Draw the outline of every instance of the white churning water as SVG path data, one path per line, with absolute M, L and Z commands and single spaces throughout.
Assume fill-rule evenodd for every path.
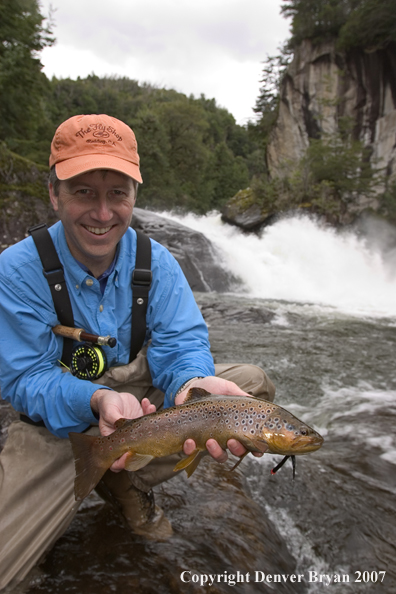
M 217 248 L 224 262 L 224 266 L 240 278 L 248 294 L 254 297 L 328 306 L 349 314 L 368 316 L 396 317 L 396 257 L 391 258 L 373 243 L 351 231 L 339 232 L 308 217 L 285 218 L 265 228 L 260 235 L 243 233 L 235 227 L 223 223 L 219 213 L 199 217 L 194 215 L 176 216 L 169 213 L 160 213 L 165 216 L 204 234 Z

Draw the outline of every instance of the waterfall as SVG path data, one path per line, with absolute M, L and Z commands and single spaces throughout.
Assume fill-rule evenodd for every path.
M 281 300 L 333 308 L 349 314 L 379 317 L 396 317 L 396 280 L 394 252 L 385 252 L 380 243 L 359 235 L 353 231 L 338 231 L 307 217 L 285 218 L 266 228 L 259 234 L 245 234 L 237 228 L 222 222 L 220 214 L 214 213 L 204 216 L 189 215 L 181 216 L 161 212 L 161 216 L 167 217 L 204 234 L 217 248 L 224 266 L 240 278 L 244 292 L 250 296 L 268 300 Z

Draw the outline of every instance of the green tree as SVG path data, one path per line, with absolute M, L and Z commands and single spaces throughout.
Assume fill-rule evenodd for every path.
M 292 35 L 288 45 L 293 48 L 297 47 L 304 39 L 309 38 L 315 42 L 323 41 L 327 39 L 336 37 L 340 29 L 346 22 L 350 12 L 360 0 L 287 0 L 282 3 L 281 12 L 287 17 L 292 17 L 291 31 Z
M 389 0 L 284 0 L 281 10 L 286 17 L 292 18 L 291 31 L 292 35 L 288 43 L 290 48 L 295 48 L 305 39 L 309 38 L 315 43 L 330 39 L 338 39 L 338 45 L 340 49 L 348 49 L 352 47 L 375 49 L 386 47 L 390 42 L 396 41 L 396 12 L 394 2 Z
M 280 91 L 282 82 L 291 58 L 291 54 L 286 45 L 281 50 L 279 54 L 275 56 L 268 56 L 264 63 L 261 82 L 262 86 L 260 87 L 259 94 L 253 111 L 259 115 L 257 127 L 260 135 L 265 143 L 272 128 L 277 118 L 280 98 Z
M 51 23 L 45 25 L 45 19 L 40 12 L 38 0 L 1 0 L 0 7 L 0 139 L 4 140 L 11 148 L 17 148 L 21 154 L 26 153 L 23 145 L 27 146 L 45 117 L 43 107 L 43 98 L 48 80 L 41 71 L 42 67 L 38 56 L 40 51 L 54 42 L 51 30 Z
M 139 206 L 147 206 L 163 208 L 165 203 L 171 205 L 174 201 L 175 187 L 174 172 L 169 161 L 170 151 L 170 146 L 168 137 L 164 126 L 159 116 L 153 108 L 144 107 L 138 113 L 133 122 L 132 126 L 134 130 L 138 141 L 138 145 L 143 181 L 143 185 L 139 193 Z
M 204 110 L 190 99 L 181 99 L 165 103 L 158 107 L 158 112 L 167 134 L 169 145 L 169 151 L 168 160 L 173 170 L 174 174 L 176 197 L 175 203 L 180 206 L 204 212 L 210 207 L 211 197 L 211 184 L 207 177 L 207 169 L 209 162 L 210 152 L 203 140 L 209 127 Z
M 349 19 L 343 26 L 340 31 L 337 44 L 340 49 L 349 49 L 353 47 L 362 47 L 372 50 L 385 48 L 393 42 L 396 42 L 396 7 L 393 1 L 387 0 L 366 0 L 359 3 L 351 14 Z
M 351 131 L 351 121 L 341 122 L 341 132 L 325 135 L 318 139 L 312 139 L 306 153 L 296 168 L 286 177 L 284 185 L 290 201 L 289 206 L 310 205 L 316 212 L 332 216 L 336 222 L 352 205 L 357 204 L 361 196 L 370 197 L 384 185 L 383 172 L 374 170 L 369 160 L 369 149 L 360 141 L 354 140 Z
M 212 169 L 210 176 L 213 183 L 213 193 L 210 205 L 211 209 L 221 209 L 226 202 L 240 190 L 246 187 L 249 183 L 249 174 L 246 162 L 242 157 L 235 157 L 225 142 L 218 144 L 213 152 L 211 165 Z

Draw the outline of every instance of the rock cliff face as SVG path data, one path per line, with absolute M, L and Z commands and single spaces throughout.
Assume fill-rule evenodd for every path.
M 306 39 L 296 51 L 283 82 L 278 120 L 272 134 L 267 153 L 267 162 L 271 176 L 281 175 L 285 164 L 298 161 L 304 154 L 308 146 L 310 138 L 318 138 L 323 133 L 337 133 L 340 117 L 345 116 L 352 118 L 354 125 L 354 137 L 371 148 L 371 159 L 376 168 L 383 168 L 391 180 L 396 179 L 396 44 L 392 43 L 386 49 L 375 51 L 369 53 L 358 49 L 345 53 L 336 51 L 334 42 L 328 42 L 314 47 L 310 41 Z

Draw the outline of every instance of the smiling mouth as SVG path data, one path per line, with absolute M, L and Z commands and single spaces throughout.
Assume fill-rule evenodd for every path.
M 111 226 L 103 228 L 93 227 L 88 226 L 84 226 L 88 231 L 96 235 L 102 235 L 108 232 L 112 228 Z

